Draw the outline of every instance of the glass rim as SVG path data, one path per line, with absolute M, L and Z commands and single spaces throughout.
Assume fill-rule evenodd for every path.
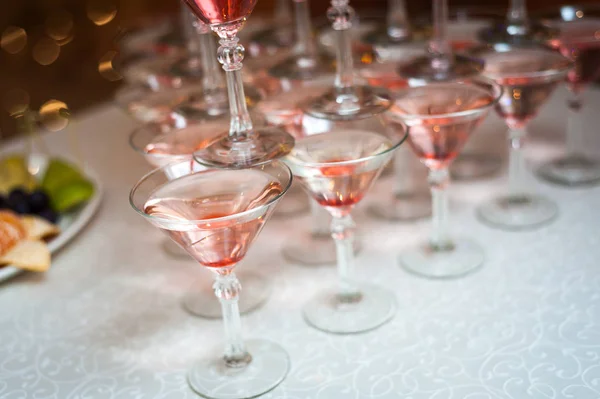
M 350 160 L 345 161 L 329 162 L 305 162 L 303 161 L 297 162 L 290 160 L 290 156 L 288 155 L 282 159 L 284 163 L 288 162 L 292 164 L 305 166 L 313 168 L 328 167 L 333 165 L 338 166 L 343 166 L 356 164 L 371 160 L 377 158 L 395 150 L 401 145 L 405 142 L 408 137 L 408 128 L 403 127 L 404 129 L 404 133 L 398 141 L 388 148 L 380 152 L 368 156 Z M 327 133 L 313 135 L 307 137 L 315 137 L 321 135 L 326 135 Z
M 512 78 L 549 78 L 555 76 L 566 75 L 574 66 L 573 62 L 559 53 L 555 49 L 542 45 L 533 46 L 521 45 L 517 45 L 506 43 L 495 43 L 497 44 L 480 46 L 470 50 L 469 54 L 474 57 L 478 57 L 482 53 L 486 51 L 490 53 L 494 53 L 498 54 L 515 50 L 531 50 L 535 51 L 546 52 L 564 60 L 564 66 L 557 68 L 552 68 L 536 72 L 512 73 L 489 73 L 484 70 L 482 71 L 482 75 L 487 78 L 494 80 Z M 505 46 L 507 50 L 505 51 L 499 51 L 495 49 L 499 46 Z
M 144 149 L 147 147 L 142 148 L 134 143 L 134 138 L 150 129 L 154 128 L 157 129 L 157 133 L 155 137 L 161 136 L 173 132 L 179 129 L 173 129 L 167 132 L 160 130 L 162 125 L 152 122 L 135 128 L 131 132 L 129 135 L 128 142 L 131 148 L 138 153 L 143 155 L 152 157 L 158 159 L 178 158 L 186 156 L 188 154 L 159 154 L 151 153 Z M 150 143 L 149 141 L 146 145 Z
M 493 99 L 490 103 L 478 108 L 461 111 L 433 115 L 419 114 L 402 114 L 396 113 L 391 110 L 387 113 L 390 118 L 394 120 L 433 119 L 440 119 L 462 117 L 476 115 L 494 106 L 500 99 L 504 92 L 503 86 L 491 79 L 484 77 L 475 77 L 477 78 L 467 79 L 461 81 L 447 82 L 436 82 L 425 85 L 403 89 L 394 93 L 394 101 L 404 94 L 405 95 L 420 89 L 425 89 L 444 86 L 467 85 L 474 85 L 474 82 L 478 82 L 490 86 L 492 91 Z
M 262 167 L 273 164 L 282 166 L 289 176 L 289 180 L 282 192 L 265 203 L 255 208 L 250 209 L 230 215 L 222 217 L 206 219 L 182 220 L 175 220 L 158 216 L 150 215 L 145 212 L 136 205 L 134 198 L 139 188 L 151 178 L 157 175 L 167 169 L 178 165 L 196 163 L 203 167 L 205 166 L 192 159 L 188 160 L 172 162 L 167 165 L 154 169 L 143 176 L 133 187 L 130 191 L 129 198 L 130 205 L 135 211 L 146 219 L 162 222 L 170 225 L 183 226 L 191 226 L 198 225 L 199 223 L 227 221 L 246 216 L 258 210 L 266 208 L 283 197 L 287 192 L 291 186 L 293 181 L 293 175 L 288 165 L 281 161 L 275 160 L 269 163 L 246 169 L 229 169 L 209 168 L 193 172 L 168 181 L 171 182 L 198 173 L 209 171 L 231 171 L 235 172 Z M 164 186 L 165 182 L 159 186 Z

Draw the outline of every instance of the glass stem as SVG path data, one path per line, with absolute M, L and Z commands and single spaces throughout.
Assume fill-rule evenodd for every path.
M 582 150 L 584 147 L 584 142 L 581 110 L 583 105 L 580 93 L 573 92 L 571 98 L 567 101 L 568 109 L 568 115 L 566 139 L 567 155 L 570 156 L 576 156 L 581 155 Z
M 411 30 L 406 9 L 405 0 L 388 0 L 387 32 L 388 36 L 394 40 L 400 40 L 408 38 L 411 34 Z
M 360 300 L 361 295 L 356 286 L 353 278 L 354 274 L 354 235 L 356 226 L 349 212 L 333 215 L 331 226 L 331 235 L 335 241 L 337 260 L 337 267 L 339 278 L 339 287 L 338 298 L 341 303 L 351 303 Z
M 210 27 L 197 19 L 194 22 L 199 44 L 199 50 L 203 74 L 202 75 L 202 85 L 204 100 L 209 106 L 213 105 L 215 109 L 215 114 L 221 114 L 224 106 L 226 106 L 226 94 L 224 81 L 221 73 L 219 69 L 219 64 L 216 55 L 216 50 L 215 41 L 211 33 Z
M 440 251 L 450 250 L 454 247 L 451 238 L 450 240 L 448 219 L 449 213 L 449 206 L 447 190 L 450 182 L 448 168 L 442 168 L 444 169 L 430 170 L 428 179 L 432 196 L 432 232 L 430 238 L 430 244 L 433 250 Z
M 523 142 L 526 132 L 525 128 L 516 128 L 509 131 L 509 143 L 510 147 L 509 154 L 509 196 L 513 199 L 521 199 L 525 194 L 523 182 L 524 161 L 523 156 Z
M 292 22 L 292 12 L 290 4 L 290 0 L 277 0 L 275 4 L 274 13 L 273 18 L 278 30 L 288 28 Z
M 197 36 L 194 31 L 194 24 L 197 19 L 182 2 L 182 5 L 180 9 L 180 20 L 181 26 L 183 30 L 182 32 L 185 39 L 186 47 L 190 54 L 197 54 L 200 52 L 199 43 Z
M 223 27 L 216 27 L 215 30 L 220 38 L 220 46 L 218 50 L 218 59 L 226 73 L 227 85 L 231 119 L 229 138 L 234 145 L 237 143 L 248 143 L 248 136 L 253 128 L 251 119 L 247 107 L 241 71 L 243 66 L 242 62 L 244 57 L 244 47 L 240 44 L 236 33 L 241 26 L 241 22 L 239 27 L 233 27 L 230 25 Z
M 312 25 L 310 17 L 310 12 L 308 0 L 294 0 L 295 7 L 296 25 L 297 44 L 299 53 L 313 59 L 317 57 L 317 47 L 314 39 L 312 35 Z
M 433 67 L 437 69 L 445 69 L 449 68 L 452 54 L 450 48 L 447 38 L 448 8 L 447 0 L 434 0 L 433 5 L 433 37 L 429 45 L 429 48 L 434 57 L 433 63 Z
M 407 148 L 409 146 L 401 146 L 396 152 L 393 160 L 394 174 L 394 182 L 393 193 L 397 196 L 410 193 L 413 189 L 413 163 Z
M 323 238 L 327 236 L 328 240 L 331 233 L 330 226 L 330 218 L 329 213 L 324 210 L 314 199 L 310 198 L 309 197 L 311 216 L 311 235 L 316 238 Z
M 241 330 L 241 323 L 238 305 L 239 295 L 241 288 L 239 281 L 234 273 L 224 274 L 218 273 L 213 287 L 215 294 L 219 300 L 222 308 L 225 338 L 226 342 L 224 354 L 225 363 L 228 367 L 237 368 L 244 367 L 249 364 L 251 360 L 251 356 L 246 350 L 242 337 Z
M 332 27 L 336 32 L 337 40 L 336 63 L 337 68 L 336 72 L 335 87 L 341 93 L 345 93 L 350 94 L 354 88 L 354 77 L 351 41 L 349 31 L 352 26 L 351 20 L 354 14 L 354 10 L 348 5 L 348 0 L 331 0 L 332 7 L 328 11 L 329 18 L 332 22 Z
M 511 0 L 510 5 L 507 16 L 508 25 L 514 27 L 518 29 L 517 34 L 524 34 L 526 30 L 528 23 L 528 18 L 526 4 L 526 0 Z

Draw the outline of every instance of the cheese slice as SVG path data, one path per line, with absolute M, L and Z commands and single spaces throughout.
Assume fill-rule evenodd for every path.
M 57 225 L 52 224 L 44 219 L 34 216 L 25 216 L 22 218 L 22 222 L 25 228 L 26 233 L 26 237 L 30 240 L 39 240 L 51 237 L 56 235 L 60 233 L 60 229 Z
M 0 257 L 0 265 L 11 265 L 29 271 L 42 272 L 46 271 L 50 268 L 51 260 L 51 254 L 45 242 L 37 240 L 30 240 L 26 239 L 19 242 L 11 248 L 5 254 Z

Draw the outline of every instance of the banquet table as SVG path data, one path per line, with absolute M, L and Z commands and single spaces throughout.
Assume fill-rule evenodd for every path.
M 391 176 L 382 178 L 355 213 L 363 248 L 357 260 L 357 278 L 384 286 L 397 295 L 398 312 L 391 322 L 371 332 L 350 336 L 330 335 L 307 326 L 302 317 L 302 305 L 319 290 L 335 283 L 335 266 L 309 267 L 286 263 L 280 251 L 284 239 L 309 228 L 308 215 L 271 219 L 240 267 L 268 274 L 273 284 L 270 298 L 261 308 L 242 317 L 245 337 L 264 337 L 279 343 L 288 350 L 293 365 L 285 381 L 263 398 L 312 399 L 409 398 L 413 399 L 488 398 L 600 398 L 600 186 L 571 189 L 545 184 L 530 173 L 537 164 L 561 153 L 566 120 L 566 89 L 560 87 L 531 125 L 526 151 L 529 168 L 528 185 L 554 199 L 561 208 L 557 220 L 534 231 L 508 232 L 486 226 L 476 218 L 475 205 L 506 188 L 506 172 L 489 179 L 451 184 L 452 232 L 476 239 L 487 252 L 484 267 L 463 278 L 439 281 L 420 278 L 399 268 L 398 254 L 410 245 L 425 239 L 431 225 L 428 220 L 406 223 L 381 222 L 370 217 L 364 210 L 371 200 L 390 194 Z M 51 270 L 44 274 L 26 273 L 0 284 L 0 399 L 72 399 L 145 398 L 176 399 L 197 397 L 186 384 L 186 372 L 196 359 L 222 348 L 222 323 L 190 316 L 181 306 L 181 297 L 195 278 L 211 278 L 190 260 L 172 259 L 161 250 L 162 234 L 132 210 L 128 200 L 129 190 L 150 166 L 128 146 L 128 134 L 137 124 L 110 103 L 80 115 L 67 129 L 77 130 L 85 163 L 98 174 L 106 191 L 98 214 L 73 242 L 54 256 Z M 498 116 L 491 114 L 474 134 L 468 146 L 507 156 L 506 129 Z M 586 149 L 600 155 L 600 90 L 590 90 L 585 96 Z M 53 154 L 69 153 L 69 132 L 61 131 L 43 136 Z M 7 153 L 22 148 L 22 141 L 3 142 L 0 152 Z M 416 165 L 415 174 L 424 176 L 424 169 Z

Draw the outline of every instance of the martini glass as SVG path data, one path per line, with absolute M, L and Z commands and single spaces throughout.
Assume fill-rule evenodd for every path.
M 328 128 L 332 122 L 312 117 L 304 112 L 303 107 L 308 101 L 325 93 L 330 87 L 313 84 L 297 88 L 291 93 L 283 92 L 269 98 L 258 105 L 257 109 L 265 115 L 267 122 L 275 126 L 281 126 L 297 140 Z M 285 258 L 292 263 L 307 266 L 319 266 L 336 264 L 336 249 L 330 233 L 330 215 L 311 198 L 309 198 L 310 210 L 310 231 L 301 230 L 290 235 L 283 244 L 282 252 Z M 354 244 L 356 253 L 361 249 L 358 238 Z M 288 200 L 287 196 L 283 201 Z
M 196 84 L 201 82 L 202 70 L 198 67 L 195 72 L 183 74 L 179 73 L 173 73 L 174 66 L 189 58 L 178 56 L 165 56 L 161 57 L 151 56 L 145 56 L 143 57 L 135 57 L 132 59 L 123 61 L 120 67 L 125 82 L 132 85 L 146 86 L 153 91 L 161 91 L 180 88 L 187 84 Z
M 121 67 L 125 80 L 130 83 L 148 86 L 155 91 L 181 87 L 185 84 L 194 84 L 199 83 L 202 76 L 201 61 L 199 56 L 200 52 L 200 46 L 194 23 L 194 17 L 186 7 L 180 7 L 180 18 L 181 34 L 187 49 L 187 55 L 178 54 L 158 56 L 152 53 L 125 61 Z M 156 41 L 161 39 L 157 36 Z
M 472 7 L 451 8 L 447 34 L 453 51 L 462 52 L 480 45 L 476 34 L 481 30 L 489 27 L 503 19 L 504 10 L 500 11 L 488 6 Z M 476 135 L 475 140 L 469 140 L 461 153 L 451 164 L 450 173 L 453 181 L 467 181 L 483 179 L 498 173 L 501 169 L 502 162 L 500 156 L 488 150 L 486 151 L 479 148 L 481 143 L 490 141 L 490 137 Z
M 488 44 L 507 43 L 518 45 L 540 43 L 544 43 L 557 33 L 555 30 L 537 21 L 530 19 L 527 11 L 526 0 L 511 0 L 509 8 L 504 22 L 482 30 L 479 32 L 478 36 L 481 41 Z
M 465 79 L 476 76 L 482 71 L 483 67 L 482 63 L 478 60 L 466 56 L 453 53 L 447 37 L 448 13 L 448 7 L 447 0 L 433 0 L 433 37 L 429 44 L 429 54 L 418 58 L 407 64 L 400 66 L 398 70 L 400 76 L 408 80 L 410 85 L 421 85 L 433 82 L 442 82 Z
M 396 302 L 393 294 L 382 287 L 359 283 L 354 276 L 354 234 L 356 226 L 351 216 L 352 208 L 362 200 L 393 155 L 393 151 L 400 146 L 406 136 L 404 131 L 388 130 L 382 113 L 368 118 L 333 121 L 327 120 L 320 131 L 298 140 L 294 149 L 284 160 L 312 198 L 332 215 L 330 232 L 336 244 L 339 286 L 317 294 L 304 308 L 304 317 L 309 324 L 316 328 L 330 333 L 345 334 L 358 333 L 374 329 L 390 320 L 396 311 Z
M 294 0 L 296 21 L 296 48 L 292 55 L 268 70 L 269 75 L 281 80 L 302 81 L 316 80 L 321 79 L 325 76 L 332 76 L 335 70 L 333 60 L 319 51 L 316 41 L 312 35 L 312 24 L 310 18 L 310 14 L 308 0 Z
M 388 0 L 388 6 L 385 26 L 379 26 L 374 30 L 363 35 L 361 40 L 373 46 L 384 46 L 395 45 L 412 40 L 412 33 L 405 2 L 404 0 Z
M 249 54 L 253 57 L 257 57 L 276 56 L 287 51 L 290 48 L 294 46 L 294 30 L 292 27 L 293 22 L 292 13 L 291 0 L 276 0 L 274 9 L 273 20 L 273 26 L 266 29 L 262 29 L 251 36 L 248 45 Z
M 469 82 L 437 83 L 401 91 L 395 94 L 393 107 L 388 114 L 393 127 L 401 130 L 404 126 L 408 127 L 409 137 L 407 142 L 420 159 L 429 169 L 429 177 L 433 206 L 433 230 L 428 242 L 409 249 L 402 253 L 400 261 L 405 269 L 418 275 L 430 278 L 448 278 L 461 276 L 471 272 L 481 266 L 484 260 L 484 253 L 480 246 L 471 240 L 450 238 L 448 222 L 448 200 L 447 191 L 450 181 L 448 168 L 460 152 L 473 131 L 483 120 L 500 97 L 502 89 L 494 83 L 480 80 L 470 80 Z
M 431 204 L 429 195 L 418 191 L 415 186 L 415 177 L 414 156 L 402 147 L 396 153 L 394 159 L 394 178 L 391 198 L 377 198 L 369 205 L 368 210 L 371 215 L 384 221 L 408 221 L 417 220 L 431 215 Z M 408 87 L 408 81 L 397 74 L 398 65 L 406 65 L 416 58 L 422 56 L 426 51 L 423 46 L 418 43 L 408 43 L 395 46 L 395 50 L 389 53 L 386 59 L 382 62 L 376 61 L 359 69 L 359 73 L 369 84 L 386 88 L 393 92 Z
M 193 366 L 188 375 L 188 383 L 195 392 L 204 397 L 216 399 L 253 398 L 271 390 L 283 381 L 289 369 L 290 362 L 287 352 L 278 344 L 260 339 L 243 342 L 238 304 L 241 286 L 234 271 L 236 266 L 243 258 L 271 215 L 277 203 L 287 190 L 292 180 L 289 170 L 281 161 L 242 170 L 205 170 L 194 162 L 185 161 L 160 168 L 143 177 L 131 191 L 130 202 L 136 211 L 188 252 L 200 264 L 215 275 L 214 292 L 221 304 L 224 324 L 225 351 L 223 355 L 206 357 Z
M 244 54 L 244 47 L 240 45 L 237 35 L 256 4 L 256 0 L 185 0 L 196 16 L 211 27 L 214 32 L 220 37 L 220 46 L 218 50 L 218 58 L 226 72 L 231 120 L 230 131 L 205 148 L 196 152 L 195 158 L 205 164 L 220 167 L 241 168 L 261 164 L 286 155 L 294 145 L 294 138 L 282 129 L 269 127 L 259 128 L 253 126 L 246 103 L 241 71 Z
M 173 19 L 170 18 L 148 19 L 142 26 L 136 27 L 122 34 L 118 39 L 119 53 L 127 56 L 140 55 L 146 55 L 171 56 L 175 55 L 184 56 L 186 51 L 184 42 L 180 39 Z
M 173 109 L 198 93 L 202 93 L 202 89 L 201 85 L 196 85 L 188 86 L 178 89 L 163 90 L 156 92 L 146 86 L 134 85 L 125 85 L 115 93 L 115 102 L 119 107 L 136 120 L 142 123 L 154 123 L 162 126 L 167 130 L 172 126 L 174 122 L 171 115 Z
M 523 181 L 524 164 L 523 159 L 523 141 L 526 134 L 526 126 L 535 116 L 540 108 L 550 97 L 557 85 L 567 76 L 572 66 L 570 61 L 556 52 L 538 47 L 519 47 L 502 44 L 473 50 L 473 54 L 482 59 L 486 65 L 483 75 L 499 83 L 505 91 L 496 106 L 497 113 L 502 117 L 509 128 L 510 157 L 509 162 L 509 192 L 481 205 L 478 210 L 479 217 L 485 222 L 495 227 L 510 230 L 533 228 L 550 221 L 557 215 L 557 207 L 554 202 L 544 197 L 530 192 L 530 186 Z
M 206 146 L 227 126 L 228 121 L 218 120 L 191 125 L 180 129 L 174 129 L 164 133 L 159 126 L 150 124 L 135 129 L 130 136 L 129 142 L 132 148 L 142 155 L 150 165 L 156 168 L 164 167 L 172 163 L 194 162 L 192 156 L 193 152 Z M 221 318 L 220 304 L 211 293 L 211 285 L 209 281 L 202 279 L 192 285 L 191 289 L 185 294 L 182 302 L 184 309 L 193 315 L 204 318 Z M 264 303 L 270 294 L 270 282 L 261 274 L 242 270 L 238 278 L 244 283 L 245 294 L 239 302 L 240 313 L 244 314 L 253 311 Z M 167 239 L 162 246 L 168 254 L 175 257 L 189 258 L 189 254 L 171 240 Z M 207 168 L 199 165 L 194 165 L 194 170 L 206 170 Z
M 582 124 L 582 117 L 581 112 L 583 107 L 582 94 L 588 85 L 600 77 L 600 6 L 563 6 L 556 10 L 548 24 L 560 30 L 560 34 L 549 42 L 552 47 L 559 49 L 562 54 L 574 62 L 575 68 L 567 75 L 567 85 L 571 93 L 571 97 L 567 103 L 569 112 L 566 136 L 566 155 L 545 164 L 539 169 L 539 175 L 547 181 L 567 186 L 581 186 L 600 182 L 600 160 L 585 154 L 585 134 Z
M 297 145 L 284 160 L 312 198 L 332 215 L 331 233 L 336 245 L 339 287 L 320 293 L 304 307 L 304 317 L 311 326 L 327 332 L 342 334 L 358 333 L 374 329 L 390 320 L 395 312 L 396 302 L 393 294 L 380 287 L 356 284 L 352 275 L 354 263 L 354 232 L 356 227 L 350 214 L 354 206 L 362 200 L 391 158 L 394 150 L 404 141 L 406 135 L 388 129 L 383 116 L 390 106 L 389 93 L 384 89 L 355 85 L 349 30 L 354 13 L 347 0 L 333 0 L 327 14 L 337 35 L 337 68 L 334 88 L 323 95 L 310 100 L 303 107 L 305 115 L 315 120 L 310 126 L 311 132 L 297 141 Z

